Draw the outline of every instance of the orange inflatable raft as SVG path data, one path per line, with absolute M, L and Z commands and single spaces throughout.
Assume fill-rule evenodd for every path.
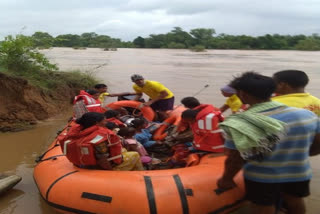
M 34 170 L 34 179 L 42 197 L 52 207 L 63 213 L 77 213 L 84 214 L 95 213 L 118 214 L 122 213 L 135 214 L 205 214 L 210 213 L 215 214 L 228 213 L 242 204 L 244 195 L 244 187 L 241 173 L 236 176 L 235 180 L 238 186 L 231 190 L 225 192 L 217 189 L 216 181 L 222 174 L 225 157 L 213 157 L 213 155 L 208 155 L 203 157 L 198 165 L 190 167 L 184 168 L 165 170 L 143 171 L 117 171 L 95 170 L 77 168 L 71 163 L 67 159 L 61 152 L 60 146 L 55 146 L 55 141 L 50 149 L 36 166 Z
M 34 179 L 37 186 L 42 197 L 47 203 L 58 211 L 64 213 L 70 213 L 89 214 L 93 213 L 106 214 L 216 214 L 228 213 L 242 205 L 244 201 L 244 186 L 242 173 L 240 173 L 234 178 L 237 184 L 236 188 L 226 191 L 217 189 L 216 181 L 222 176 L 224 165 L 225 157 L 212 154 L 207 155 L 201 158 L 198 165 L 184 168 L 162 170 L 140 171 L 115 171 L 84 169 L 74 166 L 65 156 L 62 152 L 60 145 L 56 139 L 50 146 L 47 152 L 40 156 L 34 169 Z M 66 128 L 60 135 L 66 134 Z
M 155 117 L 155 113 L 152 109 L 152 108 L 148 106 L 144 106 L 143 103 L 137 101 L 125 100 L 123 101 L 119 101 L 111 103 L 106 106 L 108 108 L 106 109 L 111 109 L 115 110 L 123 107 L 127 107 L 134 108 L 140 110 L 143 115 L 147 120 L 152 121 Z

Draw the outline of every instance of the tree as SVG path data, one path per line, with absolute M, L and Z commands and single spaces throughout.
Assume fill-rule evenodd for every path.
M 161 34 L 155 35 L 156 34 L 151 34 L 148 39 L 147 37 L 145 40 L 145 47 L 148 48 L 166 48 L 167 46 L 166 40 L 166 36 L 165 34 Z
M 145 39 L 143 37 L 139 36 L 133 40 L 133 45 L 134 43 L 135 47 L 140 48 L 145 48 Z
M 204 47 L 208 47 L 208 43 L 209 43 L 213 36 L 214 33 L 215 35 L 215 30 L 212 28 L 196 28 L 191 30 L 190 33 L 192 35 L 196 42 L 196 44 L 200 44 L 206 46 Z
M 53 43 L 54 43 L 54 39 L 49 33 L 45 32 L 41 32 L 37 31 L 39 32 L 35 32 L 31 37 L 35 46 L 35 47 L 48 48 L 52 47 Z
M 85 33 L 81 34 L 80 41 L 81 46 L 84 47 L 90 47 L 94 41 L 98 36 L 99 35 L 93 32 L 89 32 L 91 33 Z
M 63 35 L 60 35 L 55 38 L 54 46 L 59 47 L 76 47 L 76 46 L 80 47 L 81 45 L 80 37 L 79 35 L 71 34 L 67 34 Z
M 182 48 L 191 47 L 193 44 L 193 39 L 191 35 L 188 32 L 184 31 L 183 30 L 181 27 L 174 27 L 174 29 L 170 32 L 167 35 L 167 42 L 168 44 L 173 43 L 180 44 L 179 46 Z M 180 45 L 182 44 L 183 46 Z
M 320 50 L 320 40 L 317 40 L 313 38 L 308 38 L 304 40 L 300 40 L 296 46 L 295 47 L 296 49 L 301 50 L 311 50 L 315 51 L 316 50 Z

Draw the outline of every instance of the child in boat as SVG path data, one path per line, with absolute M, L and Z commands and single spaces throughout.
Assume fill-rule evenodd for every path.
M 163 143 L 160 141 L 155 141 L 151 140 L 152 138 L 152 134 L 149 129 L 147 129 L 145 128 L 149 125 L 148 124 L 144 119 L 138 118 L 136 119 L 134 119 L 131 123 L 136 130 L 135 139 L 142 144 L 145 148 L 149 148 L 153 146 L 158 144 L 159 145 Z
M 108 91 L 108 86 L 104 84 L 96 84 L 94 87 L 95 90 L 99 92 L 99 96 L 98 98 L 103 106 L 105 106 L 106 97 L 114 97 L 119 96 L 132 95 L 136 95 L 136 93 L 129 92 L 117 93 L 110 94 Z
M 141 160 L 144 165 L 149 164 L 151 163 L 152 159 L 147 152 L 141 143 L 138 142 L 134 137 L 134 136 L 136 133 L 136 132 L 135 128 L 131 127 L 123 127 L 125 128 L 121 128 L 118 133 L 119 136 L 123 137 L 123 146 L 129 151 L 135 151 L 139 153 Z
M 222 113 L 224 112 L 228 109 L 230 108 L 233 114 L 239 111 L 242 106 L 243 105 L 241 101 L 236 94 L 236 90 L 230 86 L 228 85 L 226 85 L 220 89 L 222 94 L 224 97 L 228 97 L 225 104 L 221 107 L 220 106 L 220 110 Z
M 120 129 L 119 127 L 116 123 L 112 122 L 107 122 L 105 126 L 107 126 L 105 127 L 112 131 L 116 134 L 117 134 Z
M 126 123 L 125 125 L 121 120 L 120 122 L 120 113 L 117 111 L 113 110 L 109 110 L 104 113 L 104 114 L 106 118 L 106 119 L 108 122 L 112 122 L 116 124 L 120 127 L 126 127 Z

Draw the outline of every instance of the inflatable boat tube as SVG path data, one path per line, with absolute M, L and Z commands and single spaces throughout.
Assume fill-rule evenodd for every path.
M 156 140 L 163 140 L 167 135 L 166 129 L 170 126 L 173 125 L 177 126 L 181 120 L 181 116 L 182 112 L 186 110 L 186 108 L 182 106 L 176 106 L 173 111 L 168 112 L 168 113 L 170 116 L 170 117 L 166 119 L 163 123 L 155 132 L 153 136 L 153 139 Z
M 143 103 L 137 101 L 125 100 L 123 101 L 119 101 L 111 103 L 107 105 L 107 109 L 114 109 L 112 110 L 118 109 L 122 107 L 128 107 L 137 109 L 141 111 L 143 115 L 147 120 L 152 121 L 155 117 L 155 113 L 152 108 L 148 106 L 144 106 Z
M 241 171 L 235 178 L 237 187 L 227 191 L 223 190 L 217 188 L 217 180 L 222 176 L 224 167 L 225 156 L 216 157 L 216 154 L 210 154 L 201 158 L 199 164 L 190 167 L 165 170 L 139 171 L 116 171 L 85 169 L 79 168 L 73 165 L 65 156 L 62 152 L 59 144 L 56 139 L 50 146 L 47 152 L 38 159 L 38 162 L 34 169 L 34 179 L 37 186 L 42 197 L 47 203 L 58 211 L 64 213 L 82 213 L 89 214 L 93 213 L 106 214 L 117 214 L 121 213 L 136 214 L 204 214 L 213 213 L 217 214 L 228 213 L 243 204 L 245 195 L 243 177 Z M 60 134 L 64 135 L 66 130 Z

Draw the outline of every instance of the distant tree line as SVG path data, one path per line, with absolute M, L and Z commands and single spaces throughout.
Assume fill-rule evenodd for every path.
M 106 48 L 159 48 L 182 49 L 191 49 L 195 47 L 199 47 L 205 49 L 237 49 L 256 50 L 260 49 L 267 50 L 320 50 L 320 37 L 317 33 L 310 36 L 302 35 L 290 35 L 268 34 L 256 37 L 244 35 L 239 35 L 217 34 L 213 28 L 198 28 L 190 30 L 190 32 L 185 31 L 180 27 L 174 27 L 173 30 L 165 34 L 152 34 L 145 38 L 139 36 L 132 41 L 124 42 L 119 39 L 104 35 L 99 35 L 93 32 L 88 33 L 84 33 L 80 35 L 70 34 L 59 35 L 54 37 L 45 32 L 36 32 L 31 37 L 34 43 L 35 47 L 43 48 L 58 47 L 83 47 Z

